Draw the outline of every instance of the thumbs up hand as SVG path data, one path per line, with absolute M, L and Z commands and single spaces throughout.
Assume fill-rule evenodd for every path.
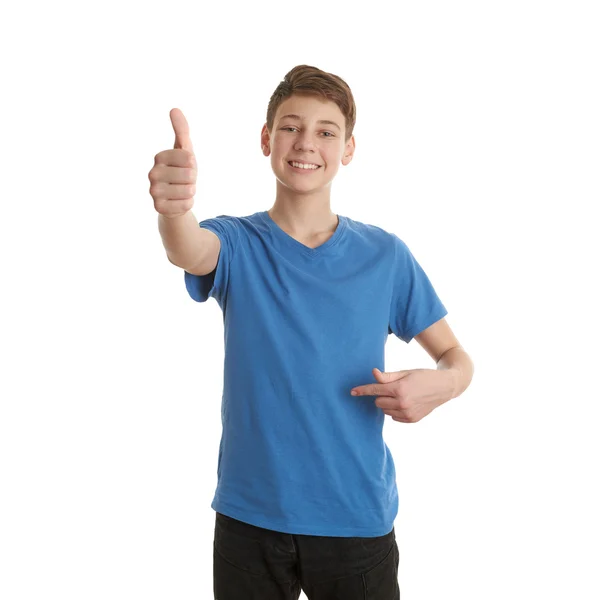
M 197 166 L 187 120 L 181 110 L 175 108 L 170 111 L 170 118 L 175 134 L 174 148 L 159 152 L 155 157 L 155 163 L 148 176 L 151 183 L 150 192 L 157 212 L 169 218 L 180 216 L 188 212 L 193 207 L 197 176 Z

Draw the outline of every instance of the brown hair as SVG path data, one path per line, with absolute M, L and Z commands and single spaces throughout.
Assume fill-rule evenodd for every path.
M 345 143 L 349 140 L 353 132 L 356 119 L 356 108 L 353 96 L 349 86 L 339 76 L 325 72 L 315 67 L 307 65 L 298 65 L 289 71 L 277 87 L 269 100 L 266 123 L 268 130 L 272 131 L 276 112 L 281 103 L 293 94 L 319 96 L 335 102 L 340 109 L 345 118 Z

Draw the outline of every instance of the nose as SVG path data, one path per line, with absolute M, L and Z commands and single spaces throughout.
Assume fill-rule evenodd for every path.
M 312 137 L 311 133 L 305 131 L 298 136 L 296 141 L 294 145 L 294 149 L 299 152 L 307 150 L 315 150 L 315 144 Z

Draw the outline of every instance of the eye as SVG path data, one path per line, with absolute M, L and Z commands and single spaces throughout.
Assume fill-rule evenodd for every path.
M 335 135 L 330 132 L 326 131 L 325 130 L 324 134 L 328 134 L 328 135 L 324 137 L 335 137 Z M 283 127 L 282 130 L 289 130 L 296 129 L 295 127 L 289 126 L 287 127 Z

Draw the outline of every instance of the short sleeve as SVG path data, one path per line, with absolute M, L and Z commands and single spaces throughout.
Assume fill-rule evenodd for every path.
M 217 235 L 220 241 L 220 250 L 217 265 L 211 273 L 200 276 L 184 271 L 184 276 L 186 288 L 191 298 L 198 302 L 204 302 L 210 297 L 214 297 L 221 306 L 223 306 L 228 288 L 230 272 L 230 265 L 236 250 L 239 238 L 239 220 L 235 217 L 224 215 L 219 216 L 198 222 L 200 227 L 208 229 Z
M 438 296 L 430 280 L 405 243 L 393 233 L 395 249 L 393 269 L 393 281 L 389 320 L 389 334 L 393 333 L 399 338 L 408 343 L 418 334 L 448 314 L 448 312 Z

